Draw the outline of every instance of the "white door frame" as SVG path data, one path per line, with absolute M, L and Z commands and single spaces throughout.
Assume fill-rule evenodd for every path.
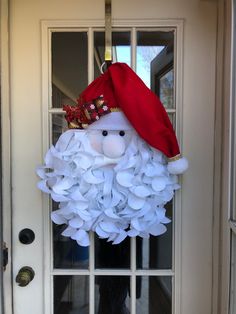
M 1 126 L 2 146 L 1 148 L 2 158 L 2 216 L 3 240 L 5 241 L 8 248 L 8 264 L 3 274 L 3 310 L 5 314 L 12 314 L 12 273 L 11 250 L 11 230 L 12 226 L 11 207 L 11 143 L 10 136 L 11 132 L 10 121 L 10 90 L 9 67 L 9 16 L 9 0 L 0 0 L 0 19 L 1 41 L 0 45 L 1 65 Z
M 92 28 L 104 28 L 104 20 L 65 21 L 61 20 L 47 20 L 42 22 L 42 102 L 43 156 L 49 148 L 50 142 L 49 136 L 50 132 L 49 113 L 58 113 L 63 110 L 51 107 L 51 63 L 47 60 L 51 60 L 51 35 L 52 31 L 74 31 L 77 29 L 88 29 L 88 76 L 89 83 L 93 81 L 93 45 Z M 181 146 L 181 138 L 183 121 L 182 120 L 182 111 L 183 53 L 183 42 L 184 22 L 182 19 L 156 20 L 113 20 L 113 28 L 127 28 L 131 29 L 131 47 L 136 47 L 136 43 L 135 28 L 149 30 L 171 30 L 175 29 L 175 44 L 174 61 L 176 73 L 176 116 L 177 125 L 176 129 L 179 140 L 180 148 Z M 182 219 L 181 210 L 182 206 L 181 201 L 181 192 L 178 192 L 175 198 L 175 207 L 177 211 L 174 216 L 175 223 L 174 224 L 174 257 L 175 261 L 173 265 L 174 270 L 173 274 L 175 279 L 173 284 L 175 293 L 173 297 L 173 308 L 176 314 L 181 314 L 181 258 L 182 249 L 181 242 L 182 237 L 181 228 L 181 223 Z M 45 274 L 45 291 L 44 295 L 46 307 L 45 309 L 46 313 L 50 313 L 49 305 L 52 292 L 48 279 L 51 275 L 51 261 L 52 249 L 50 243 L 50 230 L 49 209 L 44 216 L 44 234 Z M 94 273 L 93 264 L 94 257 L 93 244 L 90 247 L 90 271 L 87 273 Z M 90 280 L 90 303 L 94 301 L 94 280 Z M 157 275 L 158 272 L 162 275 L 170 275 L 172 271 L 163 271 L 153 271 L 153 275 Z M 131 52 L 133 62 L 132 66 L 135 67 L 136 61 L 136 52 L 134 48 Z M 43 204 L 44 209 L 48 208 L 48 196 L 43 196 Z M 132 297 L 131 310 L 135 309 L 136 306 L 134 297 Z M 131 295 L 135 296 L 135 282 L 132 282 L 133 290 L 131 288 Z M 64 274 L 79 274 L 79 272 L 72 270 Z M 131 270 L 132 268 L 132 256 L 131 258 Z M 135 269 L 135 259 L 133 263 Z M 144 269 L 142 274 L 145 275 Z M 59 271 L 60 275 L 63 272 Z

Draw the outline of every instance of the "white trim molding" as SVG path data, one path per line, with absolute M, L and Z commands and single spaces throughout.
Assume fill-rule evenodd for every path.
M 5 241 L 8 248 L 8 264 L 4 273 L 3 274 L 3 294 L 4 298 L 3 303 L 4 308 L 3 310 L 5 314 L 12 314 L 12 262 L 11 242 L 12 218 L 11 195 L 11 136 L 10 113 L 10 86 L 9 63 L 10 65 L 9 56 L 9 1 L 7 0 L 0 1 L 1 41 L 0 45 L 1 65 L 1 133 L 2 175 L 2 215 L 3 219 L 2 223 L 3 231 L 3 240 Z
M 182 205 L 181 198 L 181 192 L 177 192 L 175 199 L 174 229 L 173 231 L 175 240 L 173 254 L 174 256 L 172 270 L 136 270 L 135 239 L 131 239 L 131 269 L 117 272 L 112 270 L 106 271 L 99 270 L 94 269 L 94 236 L 91 235 L 90 255 L 89 270 L 83 271 L 53 269 L 52 258 L 53 254 L 50 242 L 51 227 L 48 212 L 44 210 L 44 234 L 45 274 L 45 292 L 44 296 L 46 306 L 44 314 L 48 314 L 52 313 L 52 307 L 49 306 L 53 294 L 52 283 L 52 277 L 56 274 L 72 274 L 74 275 L 85 274 L 90 276 L 89 286 L 90 294 L 90 304 L 94 303 L 94 278 L 96 274 L 117 275 L 126 275 L 131 277 L 131 313 L 134 314 L 136 307 L 135 288 L 136 276 L 142 275 L 169 276 L 174 277 L 173 284 L 173 298 L 172 313 L 181 314 L 181 301 L 182 295 L 181 291 L 182 287 L 181 282 L 182 275 L 181 271 L 182 245 L 181 221 L 182 221 L 181 209 Z M 53 32 L 87 31 L 88 35 L 88 84 L 93 80 L 93 29 L 104 29 L 104 20 L 41 20 L 42 42 L 42 117 L 43 145 L 42 157 L 48 149 L 50 142 L 50 132 L 51 127 L 50 122 L 50 116 L 55 113 L 62 113 L 61 109 L 52 108 L 51 103 L 51 36 Z M 184 21 L 180 19 L 150 20 L 118 20 L 114 19 L 112 25 L 114 29 L 122 29 L 127 28 L 131 33 L 131 44 L 132 68 L 135 69 L 136 65 L 136 37 L 135 35 L 137 30 L 163 31 L 175 31 L 175 58 L 174 63 L 176 74 L 175 85 L 177 116 L 177 134 L 181 147 L 182 143 L 183 109 L 182 110 L 183 93 L 183 47 Z M 48 197 L 44 197 L 44 209 L 49 207 Z M 94 309 L 91 305 L 90 310 L 90 314 L 94 314 Z M 50 283 L 48 278 L 51 278 Z

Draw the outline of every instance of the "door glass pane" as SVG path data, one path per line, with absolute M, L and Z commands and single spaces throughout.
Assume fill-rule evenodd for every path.
M 130 298 L 129 294 L 130 288 L 130 276 L 96 276 L 95 297 L 95 314 L 130 314 Z
M 119 244 L 117 245 L 112 245 L 111 241 L 110 243 L 106 241 L 108 240 L 100 239 L 96 236 L 95 245 L 95 266 L 96 268 L 119 269 L 130 268 L 130 238 L 127 238 Z
M 89 276 L 54 276 L 54 314 L 89 314 Z
M 167 69 L 166 69 L 161 73 L 155 77 L 156 91 L 163 105 L 167 108 L 173 108 L 174 106 L 174 70 L 172 66 L 172 65 Z M 163 53 L 165 52 L 164 50 Z
M 231 276 L 230 295 L 230 314 L 234 314 L 236 311 L 236 236 L 232 231 L 231 233 Z
M 159 96 L 163 104 L 167 108 L 175 108 L 174 91 L 174 72 L 173 68 L 174 58 L 174 31 L 169 32 L 153 31 L 154 32 L 146 31 L 138 31 L 137 34 L 137 73 L 142 79 L 149 88 Z
M 174 113 L 168 113 L 168 115 L 174 129 L 176 129 L 176 114 Z
M 61 234 L 67 226 L 65 225 L 58 225 L 54 223 L 52 224 L 53 236 L 53 262 L 54 268 L 60 268 L 69 269 L 73 268 L 82 269 L 88 268 L 89 260 L 89 247 L 82 247 L 78 245 L 76 241 L 68 237 L 62 236 Z M 67 126 L 65 119 L 63 114 L 52 114 L 52 145 L 56 143 L 59 137 L 66 128 Z M 52 210 L 58 210 L 58 203 L 54 202 L 51 202 Z
M 67 226 L 65 225 L 57 225 L 53 223 L 53 241 L 54 263 L 54 268 L 73 269 L 88 269 L 89 265 L 89 248 L 85 247 L 79 246 L 76 241 L 71 239 L 67 237 L 62 236 L 61 234 Z
M 137 307 L 136 314 L 172 314 L 172 277 L 164 277 L 144 276 L 142 277 L 137 277 L 136 286 L 136 309 Z
M 75 104 L 80 93 L 84 90 L 88 83 L 88 45 L 87 32 L 54 32 L 52 35 L 52 84 L 52 107 L 61 107 L 65 104 Z
M 148 239 L 142 239 L 137 237 L 137 242 L 136 246 L 137 250 L 136 256 L 137 266 L 138 269 L 171 269 L 172 267 L 172 226 L 172 222 L 166 225 L 167 230 L 164 234 L 157 237 L 152 236 Z M 172 220 L 172 212 L 173 202 L 169 202 L 171 203 L 166 204 L 166 216 Z
M 130 32 L 113 32 L 112 35 L 112 46 L 113 62 L 123 62 L 129 65 L 130 67 L 131 63 L 131 55 L 130 36 Z M 105 42 L 105 33 L 103 32 L 95 32 L 94 35 L 94 76 L 95 78 L 99 76 L 101 74 L 100 69 L 101 66 L 104 61 L 104 56 L 105 50 L 104 46 Z
M 53 145 L 55 145 L 57 141 L 60 136 L 67 128 L 67 123 L 65 119 L 64 114 L 52 114 L 54 115 L 51 115 L 52 122 L 51 120 L 52 126 L 52 138 L 51 140 Z

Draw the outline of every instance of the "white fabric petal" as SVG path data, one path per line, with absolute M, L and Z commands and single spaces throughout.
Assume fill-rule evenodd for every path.
M 130 171 L 122 171 L 120 172 L 116 175 L 116 179 L 118 183 L 122 186 L 127 187 L 131 187 L 133 186 L 133 182 L 132 181 L 134 176 L 133 175 Z
M 106 195 L 110 193 L 112 189 L 113 177 L 113 171 L 110 170 L 112 169 L 105 169 L 103 173 L 104 173 L 105 180 L 104 181 L 103 194 Z
M 57 202 L 65 202 L 69 200 L 69 198 L 63 195 L 58 194 L 51 192 L 51 196 L 54 201 Z
M 85 231 L 81 229 L 82 230 L 79 230 L 74 234 L 72 238 L 76 240 L 79 245 L 85 247 L 89 246 L 90 242 L 88 233 Z
M 87 200 L 85 201 L 78 201 L 80 200 L 72 202 L 70 204 L 71 208 L 82 210 L 84 210 L 88 208 L 89 204 Z
M 62 232 L 63 237 L 64 236 L 69 237 L 73 236 L 76 232 L 77 230 L 69 226 Z
M 161 223 L 166 224 L 170 223 L 171 221 L 172 220 L 166 217 L 163 217 L 161 221 Z
M 105 232 L 98 224 L 95 229 L 96 232 L 100 238 L 108 238 L 109 237 L 109 233 Z
M 138 197 L 131 193 L 130 193 L 128 197 L 128 205 L 132 208 L 138 210 L 136 209 L 140 209 L 144 206 L 145 202 L 145 199 Z
M 99 178 L 97 177 L 93 174 L 91 169 L 87 171 L 86 171 L 83 176 L 83 178 L 87 183 L 94 184 L 98 184 L 104 182 L 104 179 Z
M 162 177 L 157 177 L 152 180 L 152 187 L 154 191 L 159 192 L 165 189 L 166 185 L 166 181 L 165 177 L 161 176 Z
M 166 232 L 167 228 L 162 224 L 153 224 L 152 226 L 148 228 L 148 232 L 153 235 L 156 236 L 160 235 Z
M 166 211 L 165 208 L 157 208 L 156 210 L 156 214 L 160 222 L 161 220 L 162 222 L 162 220 L 165 216 Z
M 48 187 L 45 180 L 41 180 L 43 181 L 39 181 L 37 184 L 37 186 L 42 192 L 46 193 L 50 193 L 51 191 Z
M 41 179 L 45 179 L 47 176 L 45 171 L 46 167 L 44 166 L 38 166 L 36 169 L 36 173 Z
M 128 236 L 133 237 L 135 237 L 139 235 L 139 231 L 135 229 L 132 229 L 127 232 Z
M 122 229 L 114 240 L 112 244 L 118 244 L 122 242 L 127 236 L 127 233 L 123 230 Z
M 146 167 L 145 172 L 146 176 L 151 177 L 158 176 L 162 174 L 163 174 L 163 173 L 165 169 L 165 167 L 161 164 L 148 164 Z
M 59 208 L 60 214 L 65 216 L 66 215 L 72 214 L 74 212 L 71 210 L 72 209 L 66 206 L 60 206 L 60 210 Z
M 137 219 L 132 219 L 131 222 L 131 226 L 135 229 L 139 231 L 143 230 L 142 229 L 140 223 L 141 222 Z
M 141 237 L 145 239 L 145 238 L 148 239 L 150 238 L 150 236 L 149 232 L 140 232 L 139 235 Z
M 117 219 L 119 219 L 119 216 L 118 215 L 114 213 L 113 209 L 109 208 L 111 209 L 107 209 L 103 212 L 110 218 Z
M 87 155 L 83 154 L 78 154 L 78 157 L 80 158 L 75 158 L 74 161 L 77 165 L 83 169 L 85 169 L 85 170 L 92 166 L 93 162 L 93 160 L 92 156 Z
M 143 183 L 148 184 L 148 185 L 151 184 L 152 180 L 152 178 L 145 175 L 144 175 L 143 179 Z
M 71 219 L 69 222 L 69 226 L 73 227 L 74 228 L 80 228 L 83 224 L 83 220 L 79 217 L 78 217 Z
M 62 216 L 57 213 L 57 211 L 53 211 L 51 214 L 51 218 L 53 222 L 60 225 L 60 224 L 64 224 L 67 223 L 67 220 Z
M 143 198 L 148 197 L 151 193 L 150 189 L 146 186 L 142 185 L 142 186 L 133 187 L 130 189 L 132 193 L 133 193 L 137 196 Z
M 86 210 L 76 209 L 75 208 L 74 213 L 75 213 L 82 219 L 87 222 L 91 220 L 92 218 L 91 213 L 87 212 Z
M 64 191 L 68 189 L 74 185 L 75 181 L 72 179 L 68 177 L 64 177 L 64 178 L 58 181 L 53 187 L 54 188 L 52 188 L 55 193 L 61 194 L 65 193 Z
M 70 194 L 70 198 L 75 201 L 86 201 L 86 200 L 83 195 L 82 195 L 80 191 L 80 187 L 79 186 L 75 186 L 75 187 L 71 193 Z
M 118 227 L 114 224 L 116 223 L 105 221 L 101 221 L 99 225 L 103 231 L 104 230 L 106 232 L 111 233 L 115 232 L 117 233 L 119 232 L 119 228 L 116 228 Z
M 112 207 L 116 207 L 119 203 L 124 201 L 124 196 L 120 193 L 117 192 L 116 189 L 112 189 L 111 194 L 112 192 L 112 198 L 110 206 Z
M 111 233 L 108 238 L 107 241 L 108 242 L 113 242 L 117 236 L 117 233 Z

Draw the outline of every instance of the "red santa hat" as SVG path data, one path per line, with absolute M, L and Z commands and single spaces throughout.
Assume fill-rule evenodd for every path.
M 110 126 L 114 128 L 121 128 L 117 121 L 118 117 L 117 112 L 121 111 L 125 114 L 119 114 L 123 124 L 123 129 L 131 125 L 142 138 L 153 147 L 159 150 L 167 157 L 169 162 L 168 167 L 169 171 L 174 174 L 182 173 L 189 167 L 186 159 L 181 157 L 178 142 L 174 130 L 164 107 L 158 98 L 145 84 L 129 66 L 123 63 L 114 63 L 109 67 L 107 71 L 92 82 L 82 93 L 78 101 L 77 116 L 71 113 L 71 107 L 65 105 L 64 109 L 67 113 L 66 118 L 70 127 L 81 128 L 91 125 L 90 128 L 102 128 L 104 122 L 109 120 L 108 116 L 112 117 Z

